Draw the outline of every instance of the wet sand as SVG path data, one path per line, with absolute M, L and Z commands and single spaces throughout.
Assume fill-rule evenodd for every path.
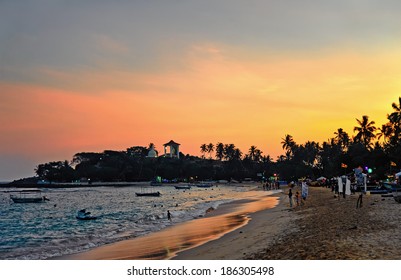
M 292 214 L 288 210 L 285 200 L 285 194 L 280 193 L 273 196 L 280 202 L 273 208 L 251 213 L 249 223 L 243 227 L 237 229 L 226 234 L 220 238 L 206 243 L 202 245 L 179 253 L 172 259 L 193 260 L 237 260 L 244 259 L 255 253 L 273 245 L 275 239 L 281 236 L 284 231 L 290 232 L 292 230 L 289 222 L 295 220 Z
M 152 259 L 169 259 L 175 257 L 177 253 L 192 248 L 208 243 L 212 240 L 217 240 L 228 233 L 237 229 L 241 228 L 249 223 L 251 213 L 269 211 L 278 204 L 278 198 L 275 196 L 266 196 L 261 199 L 255 200 L 242 200 L 222 205 L 217 209 L 206 214 L 205 217 L 178 224 L 174 224 L 174 217 L 171 226 L 160 231 L 152 234 L 103 246 L 81 253 L 60 257 L 55 259 L 82 260 L 129 260 Z

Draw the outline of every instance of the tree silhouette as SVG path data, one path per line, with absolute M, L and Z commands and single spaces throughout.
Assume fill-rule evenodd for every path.
M 209 154 L 209 158 L 211 159 L 212 158 L 211 155 L 214 150 L 214 144 L 213 143 L 209 143 L 207 146 L 207 151 Z
M 357 134 L 354 138 L 354 141 L 362 143 L 367 149 L 371 149 L 372 147 L 371 143 L 374 138 L 376 137 L 375 135 L 376 127 L 374 126 L 375 122 L 373 121 L 369 121 L 369 117 L 367 115 L 363 115 L 361 120 L 356 119 L 359 126 L 355 126 L 354 129 L 354 133 L 356 130 Z
M 340 128 L 337 130 L 338 131 L 333 133 L 336 135 L 334 139 L 335 139 L 336 143 L 341 146 L 342 151 L 346 151 L 346 150 L 350 143 L 350 138 L 348 134 L 341 128 Z
M 218 160 L 222 160 L 224 157 L 224 144 L 220 142 L 218 144 L 217 142 L 216 149 L 216 157 Z
M 294 154 L 294 150 L 296 146 L 295 140 L 294 142 L 292 135 L 286 134 L 284 139 L 283 137 L 282 139 L 282 143 L 281 141 L 282 147 L 286 152 L 287 159 L 288 158 L 289 158 Z
M 200 147 L 201 152 L 202 154 L 202 158 L 205 158 L 205 155 L 208 150 L 207 144 L 202 144 Z

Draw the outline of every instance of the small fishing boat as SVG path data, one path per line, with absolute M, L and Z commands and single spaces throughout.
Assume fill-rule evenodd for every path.
M 35 189 L 31 189 L 29 190 L 24 190 L 18 191 L 18 195 L 12 194 L 10 196 L 14 203 L 41 203 L 50 200 L 45 196 L 43 196 L 41 190 Z
M 175 186 L 174 185 L 175 189 L 182 190 L 187 190 L 191 189 L 191 186 L 187 185 L 188 186 Z
M 208 188 L 213 187 L 213 184 L 211 183 L 200 183 L 196 184 L 197 187 L 202 188 Z
M 158 197 L 162 194 L 158 191 L 156 192 L 135 192 L 136 196 L 147 196 L 154 197 Z
M 76 219 L 81 220 L 94 220 L 98 218 L 96 216 L 92 216 L 91 214 L 92 213 L 85 210 L 87 209 L 81 209 L 83 210 L 79 210 L 77 213 Z

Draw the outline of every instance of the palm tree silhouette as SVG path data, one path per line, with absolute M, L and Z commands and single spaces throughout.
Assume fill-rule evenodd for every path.
M 335 136 L 336 143 L 340 145 L 341 149 L 344 151 L 348 147 L 350 140 L 349 135 L 341 128 L 340 128 L 337 130 L 338 131 L 333 133 L 337 136 Z
M 383 136 L 383 143 L 386 144 L 388 139 L 389 139 L 393 132 L 393 128 L 391 124 L 392 123 L 385 123 L 387 124 L 383 124 L 381 128 L 378 129 L 379 131 L 376 136 L 377 136 L 378 140 L 380 140 Z
M 211 157 L 212 159 L 211 154 L 214 150 L 214 144 L 213 143 L 209 143 L 207 146 L 207 152 L 209 153 L 209 157 L 211 160 Z
M 208 149 L 206 144 L 202 144 L 200 147 L 202 155 L 202 158 L 205 158 L 205 154 L 208 150 Z
M 224 156 L 224 144 L 220 142 L 216 144 L 216 149 L 215 147 L 216 153 L 216 158 L 220 160 L 222 160 Z
M 374 132 L 376 131 L 376 127 L 374 126 L 375 122 L 373 121 L 369 121 L 369 117 L 365 115 L 364 115 L 361 120 L 356 119 L 359 126 L 355 126 L 354 129 L 354 133 L 356 130 L 357 134 L 354 138 L 355 141 L 358 142 L 362 143 L 366 148 L 370 149 L 371 147 L 371 141 L 376 137 Z
M 286 152 L 287 157 L 293 155 L 294 149 L 296 145 L 295 141 L 294 141 L 292 136 L 286 133 L 285 138 L 282 138 L 282 143 L 281 141 L 282 147 Z
M 390 122 L 393 126 L 393 131 L 395 135 L 394 135 L 396 139 L 399 139 L 399 137 L 401 133 L 401 97 L 399 97 L 399 104 L 393 103 L 392 102 L 392 107 L 394 110 L 394 112 L 387 116 Z

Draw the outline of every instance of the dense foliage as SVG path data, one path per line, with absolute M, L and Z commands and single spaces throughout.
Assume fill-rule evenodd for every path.
M 308 141 L 303 144 L 297 144 L 290 134 L 285 135 L 281 142 L 284 153 L 274 163 L 269 155 L 263 156 L 261 151 L 255 146 L 251 146 L 245 154 L 233 144 L 214 143 L 204 144 L 200 146 L 201 157 L 181 154 L 179 159 L 161 156 L 154 158 L 147 157 L 149 150 L 154 145 L 150 143 L 149 147 L 133 146 L 124 151 L 105 151 L 101 153 L 84 152 L 75 154 L 71 162 L 65 161 L 51 162 L 38 165 L 35 171 L 40 178 L 50 181 L 67 182 L 81 180 L 85 178 L 94 181 L 137 181 L 150 180 L 158 176 L 170 180 L 212 180 L 229 179 L 241 180 L 245 178 L 259 179 L 262 173 L 266 178 L 278 173 L 281 180 L 291 180 L 304 177 L 315 178 L 322 176 L 329 177 L 351 172 L 357 166 L 368 167 L 373 170 L 372 176 L 382 179 L 398 170 L 401 165 L 401 96 L 397 103 L 392 104 L 393 112 L 387 116 L 388 122 L 378 128 L 366 115 L 356 121 L 352 137 L 341 128 L 334 132 L 334 136 L 321 144 L 313 141 Z

